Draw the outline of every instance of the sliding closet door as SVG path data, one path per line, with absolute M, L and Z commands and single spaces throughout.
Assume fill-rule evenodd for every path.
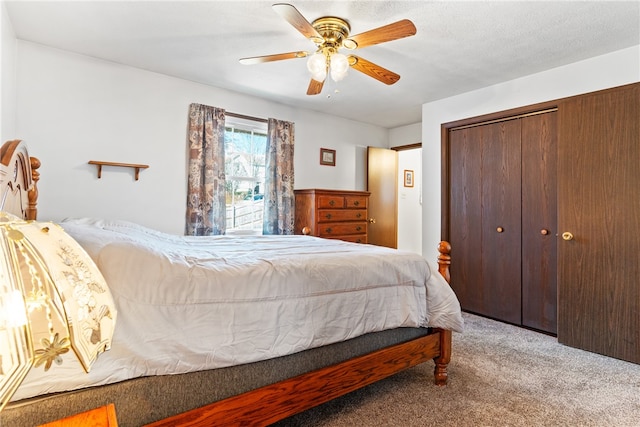
M 522 118 L 522 277 L 522 325 L 554 334 L 557 333 L 557 118 L 557 112 L 553 111 Z
M 623 87 L 572 98 L 559 105 L 559 166 L 558 170 L 559 234 L 568 233 L 558 242 L 558 277 L 559 299 L 558 340 L 568 345 L 630 361 L 640 364 L 640 103 L 640 83 Z

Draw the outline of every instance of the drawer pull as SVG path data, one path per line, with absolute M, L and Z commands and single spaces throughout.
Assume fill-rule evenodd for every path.
M 357 206 L 359 206 L 359 201 L 355 200 L 357 201 L 354 201 L 354 205 Z
M 332 232 L 332 228 L 328 227 L 330 228 L 328 228 L 325 230 L 327 233 L 331 233 Z
M 331 219 L 332 217 L 332 215 L 330 214 L 326 214 L 326 219 Z
M 361 231 L 362 229 L 362 227 L 361 226 L 357 226 L 356 229 L 356 231 Z
M 330 206 L 334 206 L 335 205 L 335 201 L 334 200 L 330 200 L 329 203 Z
M 357 213 L 356 216 L 356 218 L 361 218 L 362 214 L 361 213 Z

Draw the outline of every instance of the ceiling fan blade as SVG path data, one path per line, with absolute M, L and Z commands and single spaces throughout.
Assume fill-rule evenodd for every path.
M 351 67 L 379 81 L 388 85 L 391 85 L 395 83 L 400 79 L 400 75 L 359 57 L 351 54 L 348 59 Z
M 284 3 L 272 4 L 272 7 L 276 13 L 277 13 L 282 17 L 307 38 L 312 39 L 322 40 L 322 36 L 318 32 L 294 6 Z
M 297 52 L 293 52 L 277 54 L 262 56 L 243 58 L 239 60 L 241 64 L 249 65 L 274 61 L 299 58 L 303 58 L 309 55 L 308 53 L 303 51 L 299 51 Z
M 394 40 L 415 35 L 417 31 L 414 24 L 409 20 L 405 19 L 400 21 L 377 28 L 348 38 L 347 41 L 352 41 L 356 43 L 354 48 L 360 48 Z M 349 42 L 343 43 L 344 47 L 351 48 Z
M 323 86 L 324 82 L 319 82 L 313 79 L 311 79 L 307 92 L 307 95 L 316 95 L 321 93 Z

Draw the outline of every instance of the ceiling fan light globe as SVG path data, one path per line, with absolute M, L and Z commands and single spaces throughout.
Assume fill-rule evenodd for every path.
M 318 82 L 324 82 L 327 76 L 326 70 L 322 72 L 316 73 L 312 73 L 311 75 L 312 79 Z
M 307 62 L 307 67 L 312 76 L 313 79 L 319 82 L 321 82 L 325 80 L 327 74 L 326 57 L 322 53 L 317 53 L 310 56 Z
M 336 54 L 331 55 L 331 60 L 330 64 L 331 72 L 331 77 L 334 81 L 338 82 L 346 77 L 349 67 L 349 61 L 345 55 L 338 53 L 334 53 Z

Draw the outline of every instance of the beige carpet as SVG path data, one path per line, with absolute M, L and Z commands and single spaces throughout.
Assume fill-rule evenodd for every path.
M 640 366 L 561 345 L 553 337 L 465 313 L 465 333 L 453 335 L 454 344 L 448 387 L 432 386 L 432 363 L 426 363 L 281 422 L 277 426 L 450 426 L 564 426 L 625 427 L 640 426 Z

